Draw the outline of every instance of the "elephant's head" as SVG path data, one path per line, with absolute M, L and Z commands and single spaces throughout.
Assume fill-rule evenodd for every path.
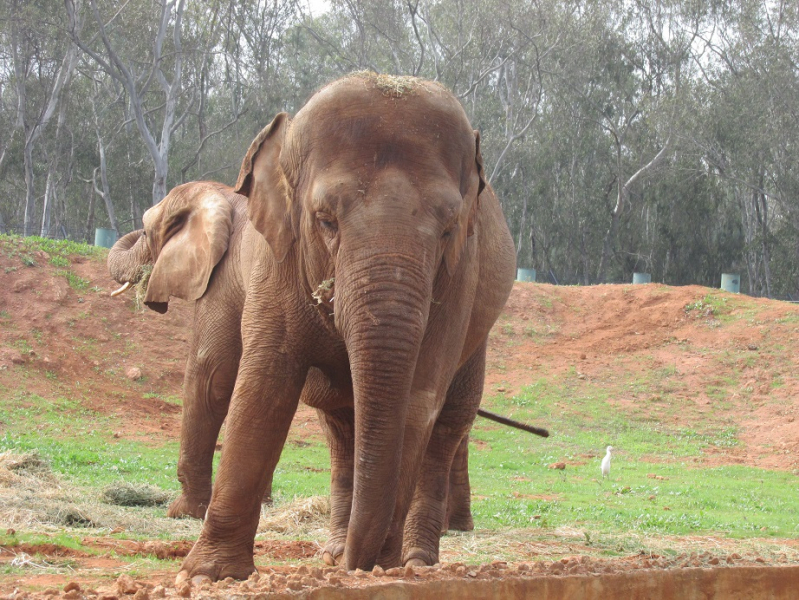
M 479 196 L 485 185 L 478 138 L 457 99 L 441 85 L 412 78 L 356 74 L 325 87 L 292 120 L 283 112 L 258 134 L 246 154 L 235 191 L 249 197 L 249 217 L 268 242 L 276 261 L 295 260 L 307 294 L 334 311 L 334 326 L 345 342 L 349 356 L 355 397 L 356 431 L 355 492 L 345 560 L 348 568 L 371 568 L 385 537 L 394 507 L 391 500 L 398 488 L 400 456 L 412 383 L 421 344 L 426 332 L 434 290 L 460 279 L 474 258 L 475 244 L 469 242 L 475 227 Z
M 130 233 L 119 239 L 109 253 L 108 264 L 110 275 L 124 286 L 114 293 L 124 291 L 129 285 L 139 283 L 150 268 L 143 301 L 148 307 L 161 313 L 166 312 L 170 296 L 190 301 L 200 298 L 205 292 L 213 269 L 226 252 L 233 227 L 233 207 L 229 198 L 232 194 L 230 188 L 211 182 L 192 182 L 176 187 L 160 202 L 146 211 L 143 217 L 144 228 Z

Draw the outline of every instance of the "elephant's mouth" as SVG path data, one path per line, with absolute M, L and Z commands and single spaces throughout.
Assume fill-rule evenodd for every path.
M 133 279 L 122 284 L 121 287 L 110 293 L 110 297 L 116 297 L 128 291 L 131 287 L 134 288 L 136 302 L 138 306 L 142 305 L 145 298 L 150 277 L 153 267 L 150 265 L 144 265 L 138 269 L 137 275 Z
M 322 281 L 312 293 L 311 295 L 315 302 L 316 306 L 328 316 L 333 316 L 333 304 L 335 297 L 335 277 L 331 277 L 323 281 Z

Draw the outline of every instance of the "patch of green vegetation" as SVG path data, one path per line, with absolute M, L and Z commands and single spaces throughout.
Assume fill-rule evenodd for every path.
M 183 402 L 181 397 L 177 395 L 164 395 L 152 392 L 146 392 L 141 396 L 145 399 L 154 399 L 162 401 L 166 403 L 180 406 Z
M 329 452 L 326 443 L 321 439 L 301 439 L 291 436 L 285 445 L 279 462 L 275 471 L 273 485 L 273 500 L 278 504 L 297 497 L 321 495 L 329 494 L 330 467 Z
M 65 270 L 59 270 L 55 272 L 57 275 L 65 277 L 70 287 L 78 291 L 83 291 L 89 288 L 89 281 L 79 276 L 71 271 Z
M 69 267 L 71 265 L 71 261 L 67 257 L 59 255 L 50 257 L 50 264 L 53 266 L 63 268 Z
M 13 401 L 0 404 L 0 419 L 6 426 L 0 440 L 0 451 L 11 450 L 18 452 L 36 451 L 49 462 L 52 470 L 78 484 L 96 487 L 109 484 L 122 476 L 131 483 L 150 483 L 166 489 L 176 489 L 177 441 L 155 446 L 124 438 L 118 439 L 113 437 L 114 425 L 112 418 L 87 409 L 77 401 L 60 398 L 49 400 L 38 395 L 19 392 L 13 395 Z
M 55 545 L 59 547 L 80 551 L 92 554 L 97 554 L 98 552 L 82 543 L 82 536 L 73 535 L 65 532 L 61 532 L 51 535 L 28 532 L 9 530 L 15 533 L 0 533 L 0 545 L 13 547 L 25 543 L 33 546 L 49 544 Z
M 5 425 L 0 441 L 0 451 L 28 452 L 35 451 L 48 463 L 52 471 L 76 485 L 97 489 L 98 496 L 103 488 L 123 480 L 132 485 L 153 485 L 165 490 L 179 490 L 177 477 L 178 441 L 144 442 L 133 439 L 137 432 L 123 432 L 120 438 L 114 437 L 115 425 L 113 417 L 87 409 L 79 401 L 62 398 L 52 400 L 22 391 L 10 392 L 3 392 L 9 401 L 0 404 L 0 421 Z M 320 435 L 319 439 L 290 437 L 284 449 L 275 475 L 273 495 L 276 501 L 297 496 L 325 494 L 329 492 L 329 456 L 326 444 Z M 215 453 L 215 467 L 221 454 Z
M 472 505 L 477 527 L 491 529 L 513 527 L 554 528 L 566 526 L 607 533 L 634 532 L 678 535 L 726 531 L 734 537 L 773 536 L 795 536 L 799 529 L 799 500 L 793 492 L 795 475 L 747 467 L 697 468 L 704 452 L 711 448 L 726 449 L 739 445 L 737 427 L 684 428 L 671 426 L 622 409 L 610 403 L 608 393 L 586 384 L 577 387 L 568 376 L 562 384 L 540 379 L 512 398 L 496 396 L 488 403 L 519 420 L 548 428 L 552 437 L 543 439 L 478 420 L 471 434 L 470 477 L 475 498 Z M 608 444 L 615 448 L 610 479 L 603 481 L 598 466 Z M 566 462 L 565 471 L 548 468 L 554 462 Z
M 23 354 L 30 353 L 33 349 L 33 348 L 28 340 L 23 338 L 21 338 L 12 342 L 11 345 L 17 349 Z
M 27 254 L 21 254 L 20 259 L 24 266 L 29 267 L 33 267 L 37 266 L 37 264 L 32 256 L 31 256 Z
M 92 257 L 102 257 L 106 254 L 104 249 L 81 242 L 77 242 L 69 240 L 60 240 L 45 238 L 34 236 L 25 237 L 13 235 L 0 235 L 0 246 L 6 247 L 15 246 L 19 249 L 29 252 L 33 252 L 42 251 L 51 256 L 56 255 L 67 257 L 73 255 Z

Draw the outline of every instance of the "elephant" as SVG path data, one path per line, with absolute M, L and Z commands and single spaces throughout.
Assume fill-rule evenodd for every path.
M 445 519 L 451 467 L 477 413 L 483 389 L 487 337 L 510 292 L 515 274 L 515 249 L 496 195 L 486 181 L 478 136 L 457 99 L 441 84 L 414 78 L 358 73 L 337 80 L 319 90 L 293 118 L 282 112 L 255 137 L 244 158 L 235 191 L 246 197 L 250 227 L 243 228 L 242 246 L 251 248 L 241 320 L 241 356 L 227 415 L 226 439 L 202 532 L 181 567 L 176 581 L 248 577 L 254 570 L 253 547 L 261 499 L 278 459 L 300 398 L 319 410 L 331 449 L 331 521 L 323 560 L 349 569 L 433 564 L 438 561 L 439 533 Z M 153 288 L 154 268 L 144 301 L 156 308 L 178 293 Z M 320 381 L 306 393 L 306 381 L 317 373 Z M 187 285 L 180 292 L 191 298 L 198 291 Z M 157 248 L 163 239 L 148 241 Z
M 110 295 L 115 297 L 143 279 L 146 271 L 151 270 L 144 298 L 145 305 L 159 312 L 165 312 L 168 304 L 153 299 L 172 296 L 195 301 L 191 342 L 185 375 L 183 413 L 178 476 L 182 486 L 181 494 L 169 506 L 167 516 L 203 518 L 211 496 L 212 461 L 219 430 L 227 413 L 241 354 L 241 317 L 246 291 L 246 280 L 252 259 L 247 248 L 242 247 L 243 231 L 248 226 L 246 198 L 221 183 L 201 180 L 177 186 L 157 205 L 144 214 L 144 228 L 121 237 L 109 252 L 108 265 L 111 276 L 124 286 Z M 441 529 L 473 530 L 468 473 L 468 441 L 465 437 L 451 467 L 447 517 Z M 313 370 L 302 393 L 313 398 L 332 391 L 320 372 Z M 541 431 L 482 410 L 483 417 L 542 435 Z M 202 274 L 189 290 L 184 286 L 195 272 Z M 264 494 L 265 501 L 271 498 L 271 478 Z

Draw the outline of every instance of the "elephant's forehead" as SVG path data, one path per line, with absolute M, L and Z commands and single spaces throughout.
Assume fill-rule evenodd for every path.
M 312 143 L 314 149 L 321 148 L 334 152 L 357 150 L 385 155 L 400 154 L 404 147 L 418 153 L 429 149 L 431 153 L 440 153 L 440 145 L 454 146 L 469 144 L 473 134 L 462 107 L 450 93 L 437 85 L 432 91 L 425 87 L 418 87 L 399 97 L 384 93 L 380 88 L 366 85 L 354 78 L 346 78 L 322 90 L 297 114 L 294 125 L 300 130 L 303 139 Z
M 142 221 L 145 229 L 151 228 L 154 223 L 157 222 L 164 208 L 164 202 L 165 199 L 145 211 L 142 217 Z

